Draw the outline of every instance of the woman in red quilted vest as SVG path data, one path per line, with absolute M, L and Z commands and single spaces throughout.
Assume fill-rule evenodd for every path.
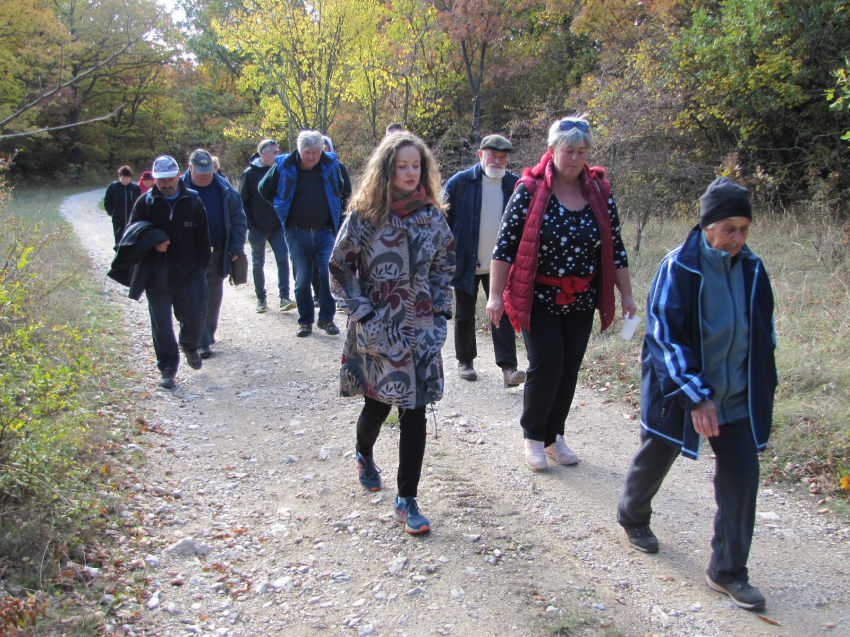
M 487 314 L 496 325 L 506 311 L 515 328 L 523 333 L 529 362 L 521 423 L 524 433 L 526 464 L 536 472 L 547 469 L 547 455 L 562 466 L 576 464 L 580 459 L 564 442 L 565 425 L 576 388 L 578 374 L 592 328 L 594 308 L 599 311 L 602 331 L 612 323 L 616 314 L 614 288 L 619 290 L 623 315 L 633 316 L 637 309 L 632 295 L 627 255 L 621 236 L 618 212 L 602 167 L 589 167 L 586 156 L 592 147 L 592 133 L 585 115 L 558 120 L 549 128 L 548 149 L 536 167 L 526 169 L 506 207 L 491 265 L 491 285 Z

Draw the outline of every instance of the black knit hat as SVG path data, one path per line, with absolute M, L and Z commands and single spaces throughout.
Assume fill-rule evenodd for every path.
M 731 217 L 745 217 L 752 220 L 752 209 L 749 197 L 749 190 L 737 184 L 727 177 L 719 177 L 712 182 L 700 199 L 700 228 L 704 228 L 713 223 Z

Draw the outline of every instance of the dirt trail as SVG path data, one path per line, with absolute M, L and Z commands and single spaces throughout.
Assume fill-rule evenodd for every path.
M 653 527 L 661 541 L 661 553 L 651 556 L 631 550 L 615 520 L 616 503 L 638 436 L 638 423 L 615 404 L 604 404 L 601 395 L 580 387 L 565 438 L 583 461 L 576 467 L 551 466 L 545 474 L 533 474 L 524 466 L 519 425 L 523 389 L 504 390 L 487 341 L 479 343 L 478 382 L 459 381 L 450 337 L 444 352 L 447 392 L 429 419 L 429 437 L 419 501 L 435 530 L 426 537 L 410 537 L 390 518 L 397 460 L 397 429 L 385 429 L 374 452 L 386 489 L 374 495 L 359 488 L 353 456 L 354 423 L 361 401 L 337 397 L 337 375 L 342 336 L 295 338 L 296 313 L 254 313 L 253 286 L 226 287 L 215 354 L 197 373 L 181 365 L 175 392 L 157 390 L 146 304 L 127 300 L 125 289 L 104 279 L 104 293 L 123 308 L 131 363 L 139 372 L 126 385 L 150 415 L 146 463 L 136 470 L 135 494 L 127 499 L 123 535 L 135 528 L 135 552 L 146 561 L 152 597 L 144 604 L 116 601 L 117 625 L 128 635 L 529 635 L 547 635 L 567 624 L 571 635 L 762 636 L 850 635 L 850 522 L 823 512 L 801 486 L 771 485 L 762 489 L 750 572 L 768 600 L 766 621 L 729 603 L 703 585 L 714 508 L 710 452 L 697 462 L 678 460 L 656 501 Z M 94 276 L 102 278 L 113 252 L 110 219 L 96 206 L 102 190 L 69 197 L 62 210 L 92 257 Z M 269 251 L 267 285 L 273 291 L 276 274 Z M 128 444 L 127 456 L 139 450 Z

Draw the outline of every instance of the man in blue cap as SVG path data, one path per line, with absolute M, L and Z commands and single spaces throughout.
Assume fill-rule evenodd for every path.
M 198 193 L 189 189 L 181 179 L 179 166 L 171 156 L 163 155 L 154 160 L 152 170 L 155 184 L 152 190 L 137 199 L 129 223 L 148 222 L 168 235 L 168 240 L 156 245 L 155 250 L 166 254 L 168 269 L 167 286 L 146 288 L 152 329 L 153 342 L 161 377 L 158 385 L 169 390 L 176 386 L 175 377 L 179 361 L 178 342 L 191 369 L 201 369 L 202 361 L 198 348 L 206 324 L 207 288 L 206 270 L 210 261 L 211 249 L 205 208 Z M 172 310 L 180 325 L 179 337 L 175 338 L 172 319 Z
M 212 255 L 206 271 L 208 294 L 206 326 L 199 345 L 200 356 L 205 359 L 214 355 L 211 346 L 215 341 L 223 295 L 223 283 L 230 273 L 231 263 L 244 253 L 247 225 L 241 197 L 225 178 L 216 173 L 214 159 L 208 151 L 198 148 L 190 155 L 189 170 L 183 178 L 187 187 L 198 192 L 207 215 Z
M 712 589 L 729 596 L 736 605 L 752 611 L 765 607 L 765 597 L 750 583 L 747 563 L 753 537 L 759 479 L 758 453 L 765 449 L 771 428 L 774 393 L 778 382 L 774 356 L 773 297 L 770 280 L 760 259 L 746 245 L 752 214 L 748 191 L 724 176 L 714 181 L 701 198 L 701 219 L 682 245 L 665 257 L 650 287 L 642 355 L 641 408 L 641 445 L 632 461 L 618 509 L 618 520 L 632 546 L 647 553 L 658 552 L 658 541 L 649 525 L 652 512 L 651 502 L 679 453 L 696 460 L 703 437 L 707 437 L 715 457 L 714 489 L 717 506 L 706 584 Z

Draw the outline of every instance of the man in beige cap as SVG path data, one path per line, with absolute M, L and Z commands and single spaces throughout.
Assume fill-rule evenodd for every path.
M 444 187 L 448 204 L 447 214 L 456 242 L 456 270 L 452 285 L 455 289 L 456 306 L 455 321 L 455 348 L 460 377 L 466 381 L 478 379 L 472 362 L 477 355 L 475 332 L 476 303 L 479 285 L 483 285 L 485 296 L 489 293 L 489 268 L 504 210 L 519 177 L 505 169 L 512 146 L 509 140 L 499 135 L 489 135 L 482 140 L 478 154 L 480 163 L 451 177 Z M 490 325 L 497 364 L 502 370 L 505 388 L 517 386 L 525 381 L 525 372 L 517 369 L 515 332 L 506 314 L 498 326 Z

